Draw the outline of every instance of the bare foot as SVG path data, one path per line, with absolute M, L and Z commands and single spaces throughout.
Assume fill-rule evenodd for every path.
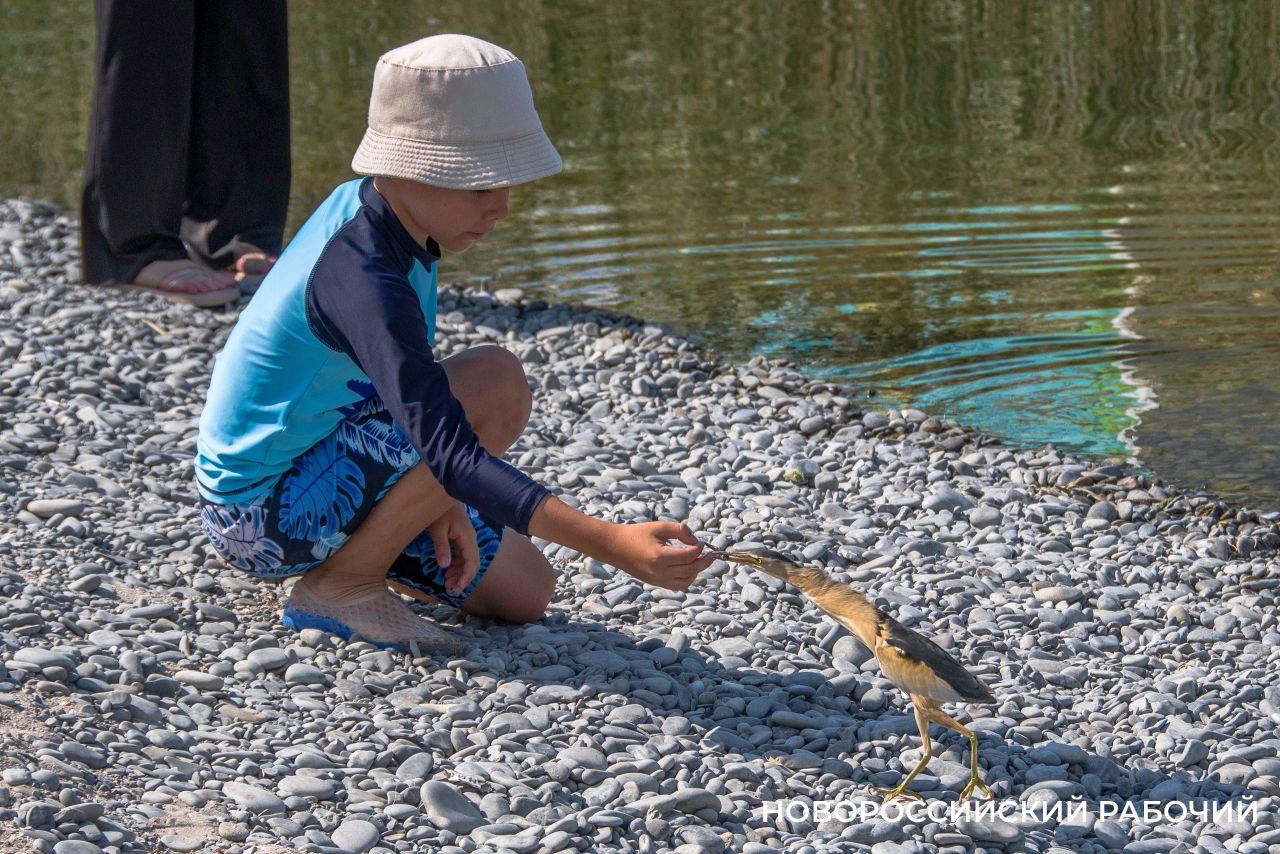
M 227 272 L 213 270 L 186 259 L 154 261 L 140 271 L 133 284 L 146 287 L 163 293 L 196 295 L 226 290 L 235 287 L 235 277 Z
M 252 284 L 260 282 L 272 268 L 277 260 L 276 256 L 261 252 L 249 252 L 237 258 L 233 267 L 235 279 L 240 282 Z
M 227 304 L 239 298 L 240 292 L 233 276 L 229 273 L 213 270 L 189 260 L 163 260 L 150 263 L 141 270 L 133 282 L 125 283 L 105 283 L 94 286 L 132 292 L 143 292 L 173 301 L 210 308 Z
M 239 256 L 234 267 L 236 271 L 236 278 L 251 277 L 251 275 L 267 275 L 275 265 L 275 256 L 266 254 L 266 252 L 246 252 L 246 254 Z
M 317 597 L 333 603 L 345 603 L 367 597 L 370 593 L 388 590 L 385 574 L 380 577 L 360 576 L 344 572 L 335 567 L 323 564 L 306 572 L 296 583 L 303 586 Z

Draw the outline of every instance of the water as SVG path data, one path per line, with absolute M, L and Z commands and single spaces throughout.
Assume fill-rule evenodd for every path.
M 360 4 L 290 3 L 294 153 L 293 226 L 341 179 L 362 131 L 372 66 L 381 51 L 429 32 L 465 31 L 508 46 L 526 61 L 545 126 L 566 160 L 566 173 L 513 192 L 511 217 L 482 246 L 445 261 L 443 278 L 484 276 L 546 296 L 616 308 L 683 327 L 732 357 L 766 352 L 879 393 L 875 401 L 917 405 L 1020 443 L 1049 442 L 1084 453 L 1133 460 L 1178 483 L 1203 486 L 1263 508 L 1280 507 L 1280 292 L 1275 275 L 1280 238 L 1277 172 L 1280 8 L 1271 4 L 934 2 L 895 4 L 792 2 L 389 2 Z M 92 14 L 79 5 L 10 0 L 0 14 L 0 189 L 75 203 L 92 53 Z

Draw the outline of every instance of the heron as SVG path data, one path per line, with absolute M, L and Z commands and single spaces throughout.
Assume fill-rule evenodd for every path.
M 941 710 L 941 703 L 993 704 L 997 701 L 987 686 L 940 646 L 881 611 L 852 585 L 839 581 L 820 568 L 799 565 L 780 553 L 763 547 L 737 551 L 706 550 L 718 558 L 755 568 L 798 588 L 810 600 L 856 636 L 872 653 L 885 676 L 911 698 L 922 745 L 922 755 L 916 767 L 894 788 L 870 787 L 889 801 L 898 797 L 924 799 L 907 787 L 932 759 L 929 726 L 931 722 L 957 731 L 969 740 L 971 751 L 971 776 L 958 797 L 963 801 L 979 790 L 992 799 L 991 791 L 980 778 L 978 762 L 978 740 L 975 733 Z

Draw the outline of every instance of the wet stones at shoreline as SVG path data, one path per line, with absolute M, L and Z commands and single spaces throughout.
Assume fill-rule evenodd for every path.
M 1275 827 L 1097 822 L 1087 829 L 885 822 L 822 825 L 762 815 L 762 803 L 792 799 L 863 799 L 868 785 L 892 785 L 919 749 L 906 704 L 855 640 L 773 579 L 717 563 L 685 594 L 655 589 L 562 547 L 541 543 L 561 574 L 556 603 L 542 622 L 516 627 L 472 621 L 456 629 L 474 643 L 470 658 L 410 657 L 279 626 L 279 588 L 220 566 L 199 533 L 190 467 L 209 365 L 234 320 L 234 311 L 207 312 L 65 284 L 75 276 L 74 224 L 49 206 L 8 202 L 0 212 L 0 546 L 0 837 L 20 836 L 40 851 L 243 850 L 275 843 L 303 850 L 573 850 L 797 851 L 995 846 L 1015 837 L 1032 850 L 1163 842 L 1265 851 Z M 762 541 L 858 583 L 901 621 L 927 633 L 991 683 L 1001 705 L 976 712 L 985 777 L 1001 797 L 1223 800 L 1253 796 L 1266 815 L 1280 794 L 1280 669 L 1275 518 L 1175 489 L 1121 467 L 1079 460 L 1051 448 L 1019 451 L 917 410 L 864 412 L 865 400 L 762 358 L 735 366 L 652 324 L 495 291 L 442 289 L 438 324 L 441 354 L 493 342 L 521 356 L 536 392 L 534 419 L 509 458 L 589 512 L 620 521 L 679 518 L 716 547 Z M 943 734 L 921 786 L 941 797 L 961 785 L 968 744 Z

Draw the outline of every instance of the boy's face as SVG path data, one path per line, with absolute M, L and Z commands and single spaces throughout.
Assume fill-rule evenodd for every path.
M 487 235 L 508 212 L 510 187 L 478 191 L 442 188 L 403 179 L 379 176 L 375 181 L 375 186 L 389 202 L 404 226 L 419 243 L 424 243 L 429 235 L 445 250 L 454 253 L 464 252 L 476 241 Z

